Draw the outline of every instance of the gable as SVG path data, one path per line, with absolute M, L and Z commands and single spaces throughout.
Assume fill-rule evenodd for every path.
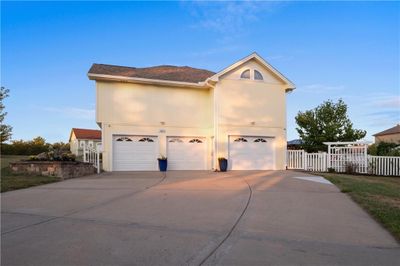
M 248 61 L 247 61 L 233 69 L 222 75 L 221 74 L 220 80 L 228 79 L 231 80 L 240 80 L 251 81 L 262 82 L 270 84 L 284 85 L 285 84 L 282 79 L 281 79 L 276 75 L 269 69 L 267 69 L 264 65 L 260 64 L 257 60 L 253 59 L 252 59 Z M 242 79 L 241 77 L 242 73 L 247 70 L 250 70 L 250 79 Z M 255 77 L 255 70 L 261 73 L 263 80 L 255 80 L 254 75 Z

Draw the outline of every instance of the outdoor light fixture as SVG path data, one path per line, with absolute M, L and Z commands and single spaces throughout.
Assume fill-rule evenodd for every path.
M 165 122 L 163 121 L 160 122 L 161 125 L 165 125 Z
M 254 125 L 255 125 L 255 122 L 254 121 L 249 124 Z

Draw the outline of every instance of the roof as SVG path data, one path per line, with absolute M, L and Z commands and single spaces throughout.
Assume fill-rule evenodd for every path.
M 304 142 L 300 139 L 295 139 L 293 140 L 289 141 L 288 140 L 287 145 L 302 145 L 303 143 Z
M 286 88 L 286 91 L 291 91 L 295 89 L 295 85 L 286 77 L 271 65 L 264 59 L 256 53 L 254 51 L 253 53 L 246 57 L 240 60 L 226 68 L 217 73 L 211 77 L 209 79 L 215 82 L 217 82 L 221 76 L 234 69 L 245 63 L 250 60 L 254 59 L 255 60 L 266 68 L 270 71 L 279 79 L 283 82 Z
M 164 65 L 151 67 L 141 68 L 121 66 L 102 64 L 93 64 L 88 73 L 89 75 L 92 74 L 105 75 L 116 76 L 132 78 L 138 78 L 160 80 L 174 81 L 181 82 L 198 83 L 204 81 L 208 78 L 214 75 L 215 73 L 211 71 L 203 69 L 199 69 L 186 66 L 178 66 Z
M 70 139 L 72 135 L 72 133 L 74 133 L 76 138 L 79 139 L 86 139 L 101 140 L 101 130 L 85 129 L 75 128 L 73 128 L 72 127 Z
M 377 133 L 372 136 L 379 136 L 395 134 L 400 134 L 400 124 L 397 124 L 397 125 L 393 127 L 378 133 Z

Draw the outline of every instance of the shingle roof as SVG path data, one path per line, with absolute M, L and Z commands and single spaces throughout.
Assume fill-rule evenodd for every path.
M 164 65 L 144 68 L 140 68 L 120 66 L 101 64 L 93 64 L 88 73 L 91 74 L 98 74 L 138 78 L 151 79 L 184 82 L 197 83 L 205 80 L 215 74 L 214 72 L 202 69 L 199 69 L 186 66 L 179 67 L 179 66 Z
M 73 128 L 72 130 L 74 133 L 76 138 L 79 139 L 90 139 L 101 140 L 101 131 L 99 130 L 87 129 Z
M 397 125 L 393 127 L 378 133 L 377 133 L 372 136 L 378 136 L 394 134 L 400 134 L 400 124 Z

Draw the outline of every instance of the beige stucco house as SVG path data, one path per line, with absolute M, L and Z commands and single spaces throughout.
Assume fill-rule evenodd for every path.
M 70 134 L 69 140 L 70 148 L 71 153 L 76 155 L 77 157 L 81 157 L 83 156 L 83 152 L 86 147 L 86 149 L 90 148 L 95 149 L 97 144 L 102 142 L 101 141 L 101 131 L 99 130 L 90 129 L 72 128 Z
M 139 68 L 94 64 L 88 72 L 89 79 L 96 81 L 96 120 L 102 131 L 103 165 L 104 171 L 150 170 L 158 170 L 157 159 L 161 154 L 168 157 L 168 170 L 205 170 L 218 169 L 218 157 L 228 158 L 228 169 L 235 170 L 285 169 L 286 143 L 286 93 L 295 89 L 295 85 L 257 54 L 252 54 L 217 73 L 205 70 L 188 67 L 162 66 Z
M 375 143 L 383 142 L 392 143 L 399 143 L 400 145 L 400 124 L 397 124 L 397 125 L 391 128 L 385 130 L 381 132 L 377 133 L 373 135 L 375 138 Z

